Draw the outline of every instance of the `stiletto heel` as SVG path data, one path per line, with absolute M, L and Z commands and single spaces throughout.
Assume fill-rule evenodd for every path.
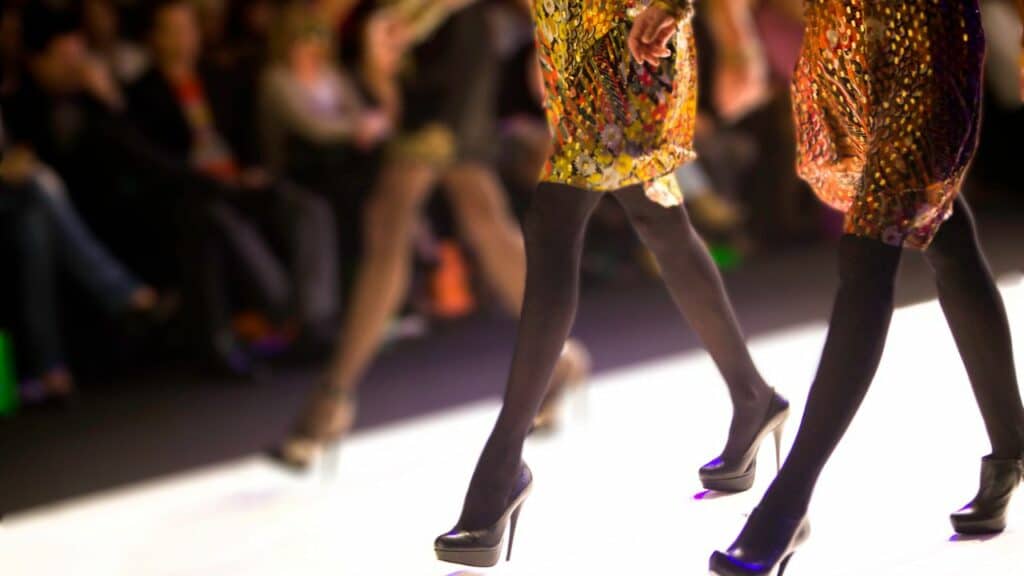
M 457 526 L 447 533 L 440 536 L 435 540 L 435 552 L 438 560 L 475 567 L 491 567 L 497 564 L 501 556 L 502 544 L 506 529 L 508 530 L 508 549 L 506 560 L 510 560 L 514 537 L 520 511 L 532 488 L 532 474 L 527 466 L 523 464 L 509 503 L 495 523 L 487 527 L 469 530 Z
M 789 404 L 787 400 L 774 391 L 763 421 L 752 441 L 740 453 L 737 449 L 729 453 L 729 447 L 717 458 L 701 468 L 699 474 L 703 487 L 707 490 L 730 493 L 742 492 L 750 489 L 755 482 L 757 458 L 763 440 L 771 433 L 775 436 L 777 466 L 781 467 L 781 457 L 780 453 L 782 429 L 789 414 Z
M 778 576 L 783 576 L 794 554 L 792 553 L 786 557 L 780 564 L 779 570 L 778 572 Z
M 509 526 L 509 535 L 506 562 L 511 560 L 512 551 L 519 515 L 523 505 L 521 503 L 514 511 L 511 516 Z
M 781 445 L 785 424 L 784 420 L 773 430 L 777 468 L 776 472 L 781 471 L 781 464 L 782 460 L 781 451 Z

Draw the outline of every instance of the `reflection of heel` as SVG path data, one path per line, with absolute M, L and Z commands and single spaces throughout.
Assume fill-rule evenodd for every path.
M 330 484 L 337 478 L 340 461 L 341 442 L 334 442 L 324 447 L 321 462 L 321 479 L 324 484 Z
M 777 466 L 777 474 L 781 469 L 781 463 L 782 459 L 781 452 L 781 445 L 785 422 L 784 420 L 773 431 L 775 447 L 776 453 L 775 451 Z

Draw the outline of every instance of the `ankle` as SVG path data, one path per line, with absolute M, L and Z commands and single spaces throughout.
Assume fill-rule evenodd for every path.
M 730 397 L 734 406 L 742 407 L 757 406 L 764 404 L 773 396 L 774 390 L 762 379 L 759 377 L 749 381 L 745 386 L 738 386 L 730 388 Z

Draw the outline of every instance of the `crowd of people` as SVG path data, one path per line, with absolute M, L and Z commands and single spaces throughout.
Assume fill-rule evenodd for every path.
M 518 316 L 526 267 L 518 218 L 550 150 L 528 3 L 516 1 L 232 0 L 5 0 L 0 15 L 0 245 L 14 280 L 1 287 L 0 329 L 13 334 L 25 402 L 65 398 L 75 393 L 73 351 L 103 346 L 89 339 L 98 323 L 171 334 L 157 345 L 158 354 L 186 354 L 207 371 L 248 378 L 277 353 L 323 355 L 336 345 L 328 380 L 357 382 L 403 309 L 440 317 L 464 314 L 479 305 L 481 284 L 508 313 Z M 695 225 L 724 264 L 773 244 L 838 236 L 841 219 L 817 204 L 793 171 L 793 133 L 787 87 L 801 41 L 800 0 L 761 1 L 757 19 L 767 51 L 764 92 L 750 95 L 741 111 L 715 108 L 714 90 L 729 90 L 728 78 L 713 77 L 714 47 L 702 22 L 697 22 L 702 87 L 694 138 L 700 159 L 676 173 Z M 627 267 L 653 272 L 657 266 L 631 233 L 617 205 L 608 201 L 595 211 L 594 257 L 584 271 L 607 279 Z M 565 369 L 580 370 L 581 354 Z M 90 329 L 71 322 L 85 317 Z

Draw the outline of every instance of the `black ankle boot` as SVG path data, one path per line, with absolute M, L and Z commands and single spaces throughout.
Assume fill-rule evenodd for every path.
M 988 456 L 982 460 L 980 487 L 975 499 L 950 517 L 956 533 L 971 535 L 1001 533 L 1006 527 L 1007 509 L 1013 493 L 1024 478 L 1024 461 L 1020 459 L 998 459 Z
M 810 527 L 807 518 L 791 518 L 783 516 L 766 514 L 763 509 L 758 508 L 753 511 L 738 538 L 725 552 L 715 551 L 710 559 L 710 573 L 716 576 L 760 576 L 783 575 L 796 549 L 806 541 L 810 534 Z

